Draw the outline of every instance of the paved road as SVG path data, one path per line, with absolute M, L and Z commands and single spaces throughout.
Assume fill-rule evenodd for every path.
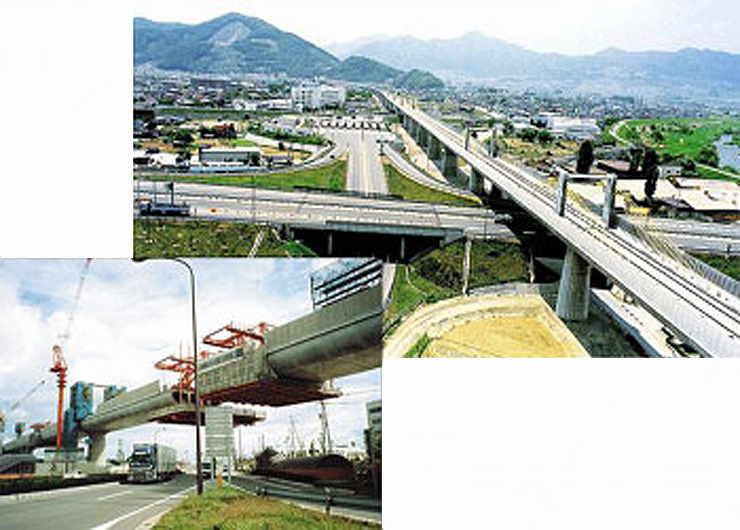
M 621 228 L 607 229 L 597 216 L 569 203 L 564 216 L 559 216 L 555 210 L 556 192 L 522 169 L 501 159 L 494 159 L 463 148 L 463 138 L 407 104 L 399 98 L 384 94 L 390 104 L 422 125 L 458 156 L 462 158 L 548 228 L 587 260 L 641 301 L 650 311 L 679 332 L 706 356 L 740 357 L 740 299 L 684 266 L 666 254 L 662 254 Z
M 176 201 L 186 200 L 194 209 L 194 215 L 199 218 L 230 219 L 251 222 L 302 225 L 326 224 L 332 222 L 364 223 L 392 228 L 412 227 L 421 228 L 459 229 L 473 237 L 508 238 L 514 237 L 508 228 L 498 223 L 496 214 L 483 208 L 464 207 L 337 194 L 251 189 L 211 185 L 178 183 L 176 187 Z M 134 195 L 149 199 L 153 183 L 138 180 L 134 185 Z
M 666 219 L 654 217 L 646 219 L 642 217 L 635 217 L 630 219 L 636 224 L 644 227 L 649 231 L 663 234 L 676 245 L 689 251 L 702 252 L 709 252 L 717 254 L 725 254 L 740 255 L 740 223 L 727 224 L 689 220 Z
M 389 138 L 388 133 L 378 131 L 361 129 L 330 129 L 324 132 L 335 144 L 339 150 L 343 149 L 348 152 L 348 160 L 346 190 L 368 194 L 373 193 L 388 193 L 388 187 L 379 151 L 380 147 L 378 143 L 378 139 Z
M 438 180 L 428 175 L 418 168 L 390 146 L 384 147 L 384 153 L 395 167 L 402 173 L 409 178 L 427 187 L 455 195 L 473 200 L 478 200 L 478 197 L 473 193 L 467 190 L 463 190 L 451 185 L 445 181 Z
M 191 492 L 194 482 L 194 476 L 181 475 L 168 482 L 153 484 L 123 484 L 115 483 L 22 495 L 20 500 L 4 497 L 0 499 L 0 526 L 5 530 L 78 530 L 83 529 L 106 530 L 118 530 L 135 529 L 138 525 L 175 505 Z

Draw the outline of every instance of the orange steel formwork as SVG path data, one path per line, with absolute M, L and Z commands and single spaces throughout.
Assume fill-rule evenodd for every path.
M 274 326 L 264 322 L 262 322 L 252 327 L 244 329 L 238 327 L 233 324 L 228 324 L 210 333 L 203 337 L 201 343 L 226 349 L 230 349 L 250 343 L 256 346 L 264 344 L 264 335 Z

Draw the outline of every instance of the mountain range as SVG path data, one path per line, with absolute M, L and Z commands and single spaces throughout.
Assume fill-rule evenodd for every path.
M 389 83 L 406 88 L 441 87 L 442 83 L 435 75 L 450 81 L 475 81 L 508 87 L 629 95 L 653 99 L 693 100 L 740 104 L 740 55 L 716 51 L 688 48 L 673 52 L 652 51 L 634 52 L 612 49 L 589 55 L 571 56 L 555 53 L 541 53 L 480 33 L 469 33 L 454 39 L 421 39 L 410 36 L 389 37 L 380 35 L 327 46 L 340 58 L 292 33 L 285 32 L 259 18 L 231 13 L 200 24 L 163 23 L 141 18 L 134 18 L 134 66 L 146 65 L 165 70 L 228 74 L 265 73 L 307 78 L 318 76 L 355 82 Z
M 504 85 L 511 84 L 639 94 L 643 95 L 690 94 L 715 95 L 740 94 L 740 55 L 717 51 L 688 48 L 675 52 L 650 51 L 631 52 L 615 49 L 608 49 L 592 55 L 570 56 L 554 53 L 541 53 L 480 33 L 469 33 L 454 39 L 420 39 L 412 36 L 380 37 L 330 45 L 329 49 L 336 50 L 340 57 L 349 53 L 374 59 L 399 69 L 425 69 L 450 80 L 487 80 Z
M 285 32 L 260 19 L 235 13 L 230 13 L 200 24 L 163 23 L 141 18 L 134 18 L 134 66 L 148 66 L 163 70 L 174 70 L 198 73 L 233 74 L 261 73 L 266 74 L 285 74 L 292 77 L 307 78 L 318 76 L 356 82 L 389 83 L 406 88 L 420 88 L 426 86 L 441 86 L 443 82 L 427 72 L 418 72 L 412 75 L 400 69 L 390 67 L 378 61 L 362 57 L 349 57 L 342 61 L 326 51 L 294 34 Z

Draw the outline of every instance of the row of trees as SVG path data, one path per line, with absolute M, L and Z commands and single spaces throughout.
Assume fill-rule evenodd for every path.
M 635 177 L 640 176 L 646 179 L 645 184 L 645 195 L 651 202 L 656 191 L 659 174 L 660 157 L 654 149 L 633 148 L 630 152 L 630 160 L 629 173 Z M 581 143 L 577 156 L 576 167 L 577 174 L 588 174 L 595 158 L 593 141 L 586 140 Z

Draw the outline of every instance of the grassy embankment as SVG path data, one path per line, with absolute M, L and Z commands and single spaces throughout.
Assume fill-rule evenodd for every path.
M 396 267 L 396 275 L 393 287 L 391 303 L 386 315 L 387 322 L 394 322 L 411 312 L 422 303 L 430 303 L 460 295 L 462 290 L 462 273 L 464 250 L 464 242 L 459 241 L 444 248 L 432 252 L 406 266 L 400 265 Z M 519 245 L 515 243 L 474 241 L 471 250 L 471 270 L 469 284 L 470 289 L 515 281 L 526 281 L 528 277 L 527 261 Z
M 393 166 L 389 164 L 385 164 L 384 166 L 387 179 L 389 192 L 394 195 L 400 196 L 406 200 L 411 200 L 438 203 L 460 206 L 480 206 L 480 202 L 466 198 L 443 192 L 421 185 L 403 175 Z
M 262 497 L 255 497 L 234 488 L 208 488 L 201 498 L 193 494 L 174 509 L 163 516 L 155 526 L 155 530 L 227 529 L 234 530 L 359 530 L 363 528 L 380 528 L 380 525 L 368 525 L 339 517 L 326 516 L 322 513 L 297 507 L 281 501 Z
M 154 180 L 159 180 L 181 182 L 190 182 L 230 186 L 267 188 L 289 190 L 297 188 L 311 188 L 335 191 L 341 191 L 345 188 L 347 165 L 345 160 L 338 160 L 332 163 L 322 167 L 270 174 L 239 175 L 217 174 L 212 176 L 192 174 L 170 174 L 156 175 L 148 178 Z
M 736 256 L 729 256 L 705 254 L 695 254 L 695 257 L 701 260 L 722 273 L 736 280 L 740 281 L 740 257 Z
M 140 219 L 134 221 L 134 257 L 139 258 L 170 257 L 247 257 L 257 236 L 262 227 L 239 223 L 227 223 L 189 220 L 176 221 L 153 219 Z M 256 255 L 258 257 L 309 257 L 317 255 L 298 241 L 281 241 L 272 229 L 268 229 Z
M 713 118 L 701 119 L 684 118 L 680 119 L 654 119 L 630 120 L 620 127 L 616 134 L 628 141 L 655 149 L 660 154 L 667 154 L 677 157 L 684 157 L 700 163 L 699 155 L 703 149 L 712 148 L 714 143 L 727 131 L 733 131 L 740 136 L 740 121 L 726 118 Z M 707 178 L 727 180 L 738 180 L 707 167 L 697 167 L 697 171 L 700 176 Z

